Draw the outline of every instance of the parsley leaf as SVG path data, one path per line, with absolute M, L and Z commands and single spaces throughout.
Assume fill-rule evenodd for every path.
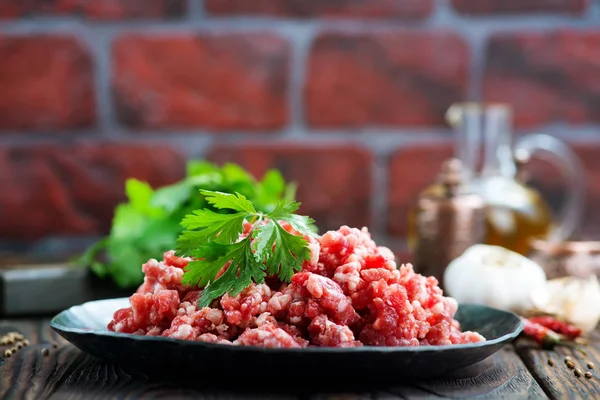
M 182 281 L 183 284 L 204 286 L 210 283 L 210 278 L 215 276 L 234 255 L 229 247 L 212 243 L 201 247 L 190 253 L 196 259 L 189 263 L 185 268 L 186 273 L 184 275 Z
M 282 220 L 286 222 L 299 232 L 310 232 L 313 234 L 317 232 L 314 226 L 314 220 L 309 217 L 304 217 L 293 213 L 298 210 L 300 206 L 299 202 L 292 201 L 283 199 L 279 201 L 276 206 L 275 209 L 268 214 L 270 218 Z
M 292 200 L 295 198 L 295 184 L 286 184 L 279 171 L 275 170 L 268 171 L 261 180 L 257 180 L 240 166 L 228 163 L 220 167 L 204 160 L 190 160 L 187 164 L 186 175 L 183 179 L 170 185 L 153 189 L 148 183 L 135 179 L 128 179 L 125 185 L 125 192 L 127 200 L 116 207 L 110 233 L 91 246 L 73 261 L 77 265 L 90 268 L 96 275 L 113 280 L 119 286 L 125 288 L 133 288 L 141 284 L 143 279 L 141 264 L 152 258 L 161 259 L 164 252 L 173 248 L 178 236 L 185 230 L 195 231 L 208 227 L 197 225 L 199 221 L 207 221 L 207 218 L 213 218 L 215 223 L 221 224 L 211 231 L 195 236 L 187 250 L 193 250 L 199 241 L 205 241 L 207 236 L 212 239 L 216 231 L 220 232 L 218 242 L 229 244 L 233 238 L 237 239 L 244 219 L 240 215 L 236 220 L 219 219 L 220 214 L 237 214 L 240 207 L 245 212 L 260 212 L 267 213 L 275 208 L 278 202 L 284 198 Z M 225 193 L 240 193 L 224 199 L 219 197 L 218 204 L 212 203 L 200 190 Z M 203 214 L 197 218 L 189 218 L 189 227 L 181 225 L 182 218 L 204 208 L 212 212 L 216 215 Z M 234 203 L 234 209 L 219 207 Z M 182 242 L 178 247 L 184 247 Z
M 181 234 L 178 239 L 177 253 L 182 256 L 190 256 L 195 259 L 186 266 L 183 280 L 185 284 L 204 287 L 198 303 L 199 307 L 208 306 L 212 301 L 226 293 L 236 295 L 253 283 L 261 284 L 268 274 L 275 276 L 288 282 L 294 273 L 300 270 L 304 261 L 311 258 L 307 240 L 302 236 L 297 236 L 288 232 L 278 221 L 291 221 L 290 225 L 300 227 L 299 232 L 303 235 L 313 235 L 310 218 L 294 214 L 301 204 L 290 200 L 280 200 L 270 213 L 256 211 L 254 204 L 244 196 L 238 193 L 231 194 L 213 191 L 201 190 L 202 194 L 210 205 L 220 210 L 229 210 L 229 214 L 221 214 L 205 209 L 195 211 L 185 216 L 181 223 L 185 230 Z M 245 221 L 253 224 L 247 236 L 240 238 Z M 217 274 L 229 263 L 225 272 L 217 278 Z
M 272 255 L 267 260 L 267 264 L 269 273 L 278 275 L 282 281 L 289 281 L 294 273 L 301 270 L 303 261 L 310 260 L 310 252 L 306 240 L 302 237 L 294 235 L 286 231 L 279 223 L 274 221 L 275 229 L 274 228 L 275 244 Z
M 239 193 L 232 194 L 220 192 L 213 192 L 205 190 L 200 190 L 201 194 L 204 195 L 208 203 L 219 209 L 230 209 L 241 212 L 256 213 L 255 209 L 252 202 L 248 201 L 246 197 Z
M 269 216 L 276 219 L 279 219 L 293 213 L 299 209 L 301 203 L 292 201 L 280 200 L 276 205 L 275 209 L 270 212 Z
M 187 237 L 192 238 L 201 243 L 202 241 L 209 242 L 212 236 L 219 235 L 214 238 L 215 243 L 228 244 L 238 239 L 239 235 L 243 229 L 243 222 L 248 214 L 242 212 L 233 214 L 219 214 L 206 209 L 204 210 L 197 210 L 185 217 L 181 224 L 186 229 Z M 191 231 L 195 229 L 199 231 Z
M 299 215 L 293 214 L 283 215 L 279 219 L 284 221 L 291 225 L 294 229 L 300 232 L 309 232 L 313 235 L 317 233 L 316 227 L 314 224 L 315 221 L 311 218 L 307 217 L 305 218 Z

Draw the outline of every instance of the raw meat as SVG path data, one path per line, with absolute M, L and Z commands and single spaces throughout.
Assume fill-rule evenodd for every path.
M 107 329 L 119 332 L 241 346 L 256 346 L 278 348 L 302 348 L 310 346 L 344 347 L 369 346 L 415 346 L 472 343 L 486 340 L 476 332 L 461 332 L 458 322 L 453 319 L 458 307 L 455 300 L 444 296 L 435 278 L 423 276 L 414 272 L 410 264 L 397 266 L 391 251 L 374 243 L 367 229 L 359 229 L 342 226 L 339 230 L 327 232 L 318 239 L 307 237 L 312 258 L 304 263 L 301 271 L 293 275 L 290 283 L 283 283 L 275 276 L 271 276 L 262 284 L 253 284 L 234 297 L 228 294 L 212 302 L 211 307 L 198 308 L 196 304 L 203 288 L 185 286 L 181 282 L 185 267 L 191 259 L 178 257 L 171 250 L 165 253 L 162 261 L 151 259 L 141 267 L 145 275 L 144 282 L 130 300 L 130 307 L 116 311 Z M 298 234 L 290 225 L 282 223 L 288 232 Z M 250 229 L 247 223 L 241 237 L 247 236 Z M 221 271 L 225 271 L 229 264 L 225 264 Z

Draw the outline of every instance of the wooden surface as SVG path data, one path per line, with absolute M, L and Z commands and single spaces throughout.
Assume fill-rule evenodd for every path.
M 390 384 L 373 386 L 368 383 L 354 385 L 349 382 L 343 382 L 340 388 L 323 387 L 313 388 L 306 384 L 294 389 L 279 387 L 266 379 L 269 388 L 267 392 L 257 392 L 258 384 L 253 384 L 254 391 L 234 390 L 232 380 L 226 379 L 222 382 L 202 382 L 201 376 L 195 382 L 162 381 L 153 379 L 134 371 L 128 371 L 88 356 L 64 341 L 49 328 L 47 320 L 3 321 L 0 325 L 0 332 L 19 331 L 31 341 L 30 345 L 8 359 L 0 369 L 0 398 L 14 399 L 77 398 L 179 398 L 186 397 L 220 399 L 272 398 L 293 399 L 345 399 L 436 398 L 455 398 L 459 397 L 480 398 L 544 398 L 544 393 L 510 345 L 486 361 L 441 379 L 425 382 L 416 382 L 409 385 Z M 51 349 L 47 356 L 42 355 L 43 348 Z
M 587 368 L 586 364 L 591 361 L 596 366 L 600 367 L 600 335 L 594 332 L 589 345 L 578 348 L 559 346 L 552 352 L 540 350 L 537 346 L 525 341 L 518 341 L 515 347 L 518 354 L 534 377 L 543 387 L 550 398 L 583 398 L 596 399 L 600 398 L 600 370 L 595 369 L 591 370 Z M 583 372 L 590 371 L 595 375 L 592 379 L 579 378 L 575 376 L 574 371 L 567 368 L 564 361 L 566 356 L 570 356 L 576 367 Z M 554 367 L 549 366 L 548 361 L 550 357 L 554 362 Z
M 336 387 L 314 387 L 304 382 L 295 388 L 279 387 L 276 382 L 270 382 L 267 374 L 265 381 L 242 385 L 227 376 L 221 381 L 203 382 L 202 377 L 180 381 L 172 379 L 164 380 L 149 377 L 135 371 L 126 370 L 87 355 L 63 340 L 50 329 L 46 319 L 0 321 L 0 333 L 19 331 L 29 339 L 31 344 L 3 362 L 0 368 L 0 399 L 99 399 L 116 398 L 120 399 L 159 398 L 239 399 L 363 399 L 448 398 L 502 398 L 511 399 L 542 398 L 600 398 L 600 381 L 594 369 L 594 379 L 577 378 L 562 360 L 569 354 L 584 373 L 587 369 L 585 363 L 591 361 L 600 366 L 600 336 L 594 336 L 584 355 L 578 350 L 561 347 L 552 352 L 540 350 L 525 341 L 518 341 L 515 346 L 507 346 L 485 361 L 440 379 L 404 384 L 393 382 L 381 384 L 342 382 Z M 549 356 L 556 362 L 552 368 L 547 362 Z M 49 348 L 49 355 L 42 355 L 42 348 Z

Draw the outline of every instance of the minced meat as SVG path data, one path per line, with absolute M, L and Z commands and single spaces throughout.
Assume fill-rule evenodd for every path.
M 366 228 L 358 229 L 342 226 L 339 230 L 326 233 L 318 239 L 308 238 L 311 258 L 303 263 L 303 270 L 293 275 L 290 284 L 269 278 L 265 284 L 253 284 L 235 296 L 226 294 L 211 303 L 211 307 L 197 308 L 197 302 L 202 289 L 182 284 L 183 269 L 191 259 L 175 256 L 174 251 L 165 252 L 162 261 L 151 259 L 141 267 L 145 275 L 144 282 L 130 299 L 130 307 L 117 310 L 108 326 L 111 331 L 151 336 L 162 336 L 180 339 L 232 345 L 284 348 L 299 348 L 315 346 L 339 347 L 374 346 L 414 346 L 471 343 L 485 340 L 480 334 L 473 332 L 461 332 L 459 324 L 454 318 L 458 305 L 454 299 L 444 296 L 435 278 L 423 276 L 414 272 L 410 263 L 397 267 L 392 251 L 375 244 Z M 287 230 L 297 235 L 290 226 L 286 226 Z

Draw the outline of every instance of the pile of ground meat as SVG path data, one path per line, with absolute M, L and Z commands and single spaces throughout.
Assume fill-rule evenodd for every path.
M 142 268 L 145 275 L 144 282 L 130 299 L 130 307 L 116 311 L 108 327 L 110 331 L 232 345 L 293 348 L 315 346 L 337 347 L 446 345 L 477 342 L 486 340 L 476 332 L 461 332 L 458 322 L 453 317 L 457 309 L 456 300 L 443 296 L 436 279 L 415 273 L 410 264 L 397 267 L 393 253 L 388 249 L 375 244 L 366 228 L 361 230 L 344 226 L 336 231 L 330 231 L 318 238 L 307 237 L 311 252 L 311 260 L 304 263 L 302 271 L 293 275 L 290 283 L 283 283 L 275 277 L 268 278 L 264 284 L 253 284 L 236 296 L 224 295 L 211 303 L 210 307 L 199 309 L 196 304 L 201 290 L 181 284 L 185 266 L 191 259 L 176 257 L 173 251 L 165 252 L 163 261 L 149 260 Z

